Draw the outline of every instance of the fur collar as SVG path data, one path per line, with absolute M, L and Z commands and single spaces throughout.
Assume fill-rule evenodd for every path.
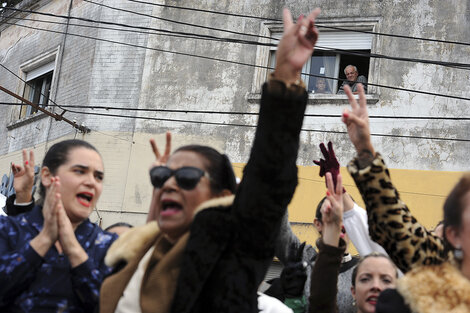
M 155 220 L 144 225 L 132 228 L 123 234 L 112 244 L 107 253 L 105 259 L 105 265 L 112 267 L 123 261 L 128 262 L 136 257 L 149 243 L 149 241 L 153 241 L 159 232 L 159 226 Z M 234 195 L 224 197 L 214 198 L 204 202 L 196 209 L 194 215 L 206 209 L 213 207 L 227 207 L 233 204 L 234 199 Z
M 448 262 L 439 265 L 427 266 L 419 267 L 409 272 L 398 281 L 397 288 L 399 292 L 403 297 L 413 313 L 470 313 L 470 281 L 463 276 L 457 268 Z
M 199 206 L 195 211 L 195 215 L 201 211 L 209 208 L 218 207 L 228 207 L 232 205 L 234 201 L 235 196 L 233 195 L 229 195 L 229 196 L 213 198 L 202 203 Z
M 108 251 L 105 258 L 105 265 L 112 267 L 123 261 L 128 262 L 138 254 L 150 240 L 154 240 L 159 231 L 158 223 L 155 220 L 144 225 L 137 227 L 133 227 L 120 236 L 111 246 Z

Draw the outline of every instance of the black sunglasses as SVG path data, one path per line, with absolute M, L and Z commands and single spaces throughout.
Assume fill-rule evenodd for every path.
M 209 176 L 206 172 L 201 169 L 194 167 L 182 167 L 178 169 L 173 170 L 165 166 L 155 166 L 150 171 L 150 177 L 152 185 L 156 188 L 161 188 L 164 184 L 171 176 L 175 176 L 175 179 L 179 187 L 185 190 L 190 190 L 194 189 L 200 180 L 204 176 Z

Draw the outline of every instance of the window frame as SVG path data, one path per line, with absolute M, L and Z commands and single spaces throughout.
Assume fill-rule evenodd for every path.
M 19 66 L 19 76 L 22 80 L 18 80 L 17 94 L 24 96 L 27 88 L 29 88 L 25 82 L 28 81 L 28 72 L 30 75 L 29 80 L 33 80 L 52 71 L 53 72 L 50 85 L 49 102 L 54 99 L 56 94 L 58 66 L 60 46 L 58 46 L 33 58 L 23 63 Z M 28 104 L 25 104 L 12 108 L 10 124 L 6 126 L 9 130 L 20 126 L 46 116 L 44 113 L 38 111 L 36 114 L 27 115 L 23 117 L 19 117 L 24 107 L 29 113 L 32 109 L 27 108 Z M 19 100 L 16 100 L 17 103 L 23 103 Z M 40 71 L 42 67 L 44 71 Z
M 277 47 L 262 46 L 258 45 L 256 55 L 256 64 L 261 67 L 256 67 L 254 73 L 251 91 L 247 96 L 248 102 L 259 102 L 262 84 L 266 81 L 269 71 L 266 67 L 271 66 L 270 61 L 271 50 L 276 50 Z M 348 18 L 320 19 L 316 22 L 324 26 L 365 31 L 379 31 L 379 27 L 381 19 L 380 17 L 368 17 L 354 18 L 346 17 Z M 309 103 L 322 104 L 326 103 L 335 104 L 347 104 L 347 100 L 344 95 L 332 94 L 321 94 L 309 93 Z M 260 25 L 260 36 L 267 37 L 281 37 L 283 30 L 282 22 L 263 21 Z M 369 83 L 376 83 L 379 64 L 379 59 L 375 58 L 370 58 L 369 63 L 369 70 L 367 75 Z M 378 102 L 378 87 L 368 85 L 368 93 L 366 96 L 368 104 L 373 104 Z M 376 53 L 380 44 L 378 37 L 373 35 L 370 48 L 371 54 Z M 278 41 L 260 37 L 259 42 L 266 43 L 278 43 Z M 321 32 L 334 31 L 327 28 L 319 28 L 321 37 Z M 336 70 L 340 71 L 339 64 Z M 337 77 L 341 76 L 338 73 Z
M 52 80 L 55 71 L 51 70 L 45 73 L 30 80 L 25 80 L 28 82 L 24 84 L 23 94 L 22 97 L 29 101 L 33 103 L 37 103 L 40 107 L 45 108 L 48 104 L 52 87 Z M 26 104 L 21 106 L 19 117 L 19 119 L 27 118 L 39 112 L 39 110 L 29 105 Z M 37 82 L 41 82 L 41 85 L 39 93 L 35 92 L 31 85 L 36 85 Z M 36 101 L 32 98 L 37 96 L 39 96 L 39 100 Z M 47 92 L 47 101 L 45 101 L 44 96 Z M 46 92 L 47 85 L 49 85 L 49 90 L 50 91 Z M 48 84 L 48 77 L 50 77 L 50 80 Z

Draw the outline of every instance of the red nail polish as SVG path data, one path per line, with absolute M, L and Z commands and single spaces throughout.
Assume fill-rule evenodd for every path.
M 349 116 L 350 115 L 346 112 L 344 112 L 343 115 L 343 117 L 348 118 Z
M 30 163 L 27 161 L 25 161 L 25 165 L 28 165 Z
M 326 195 L 329 196 L 330 196 L 330 192 L 328 191 L 326 191 Z

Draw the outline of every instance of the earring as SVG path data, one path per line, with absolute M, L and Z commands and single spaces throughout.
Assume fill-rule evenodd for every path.
M 456 246 L 453 252 L 454 254 L 454 258 L 459 261 L 462 261 L 463 259 L 463 252 L 460 245 L 456 245 Z
M 353 299 L 353 304 L 352 302 L 353 306 L 356 306 L 356 299 Z

